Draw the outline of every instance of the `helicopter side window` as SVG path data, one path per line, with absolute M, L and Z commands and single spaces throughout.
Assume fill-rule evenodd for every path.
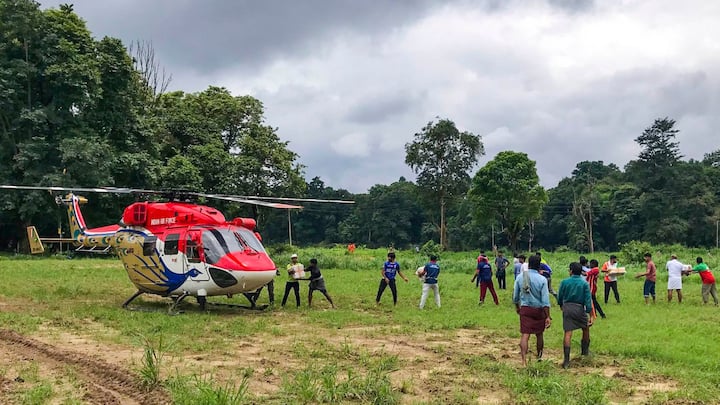
M 185 252 L 188 262 L 193 263 L 199 263 L 201 260 L 200 256 L 199 247 L 197 243 L 189 237 L 186 241 L 186 245 Z
M 157 237 L 155 236 L 149 236 L 145 238 L 143 245 L 143 256 L 150 256 L 154 254 L 155 253 L 155 249 Z
M 168 234 L 165 241 L 164 254 L 169 255 L 174 255 L 178 253 L 178 242 L 181 234 Z

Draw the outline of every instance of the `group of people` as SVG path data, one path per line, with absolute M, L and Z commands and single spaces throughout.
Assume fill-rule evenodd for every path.
M 612 255 L 601 267 L 596 259 L 588 260 L 583 256 L 569 265 L 569 277 L 561 281 L 557 294 L 552 288 L 552 270 L 538 252 L 528 258 L 518 254 L 513 263 L 514 282 L 512 299 L 520 319 L 520 352 L 523 365 L 527 365 L 529 335 L 536 335 L 536 358 L 542 360 L 544 345 L 543 333 L 552 323 L 550 312 L 550 295 L 555 297 L 563 315 L 563 368 L 570 366 L 571 337 L 574 330 L 582 329 L 581 355 L 588 356 L 590 346 L 590 328 L 598 316 L 605 318 L 605 314 L 596 296 L 598 277 L 604 272 L 604 303 L 607 305 L 611 290 L 616 301 L 620 304 L 620 296 L 617 286 L 617 275 L 621 273 L 616 255 Z M 290 292 L 294 291 L 296 306 L 300 306 L 299 281 L 310 281 L 307 304 L 311 307 L 313 291 L 320 291 L 334 309 L 334 304 L 327 290 L 316 259 L 312 258 L 307 269 L 298 260 L 297 254 L 293 254 L 286 268 L 287 278 L 281 306 L 285 306 Z M 693 268 L 680 262 L 674 253 L 666 264 L 668 272 L 668 302 L 672 302 L 673 292 L 677 292 L 678 302 L 682 302 L 682 276 L 698 273 L 702 280 L 702 297 L 705 304 L 711 295 L 717 307 L 718 301 L 715 279 L 709 268 L 699 256 Z M 424 309 L 430 291 L 433 291 L 436 307 L 441 308 L 441 302 L 438 281 L 440 270 L 437 255 L 430 255 L 429 261 L 414 272 L 422 282 L 422 292 L 418 308 Z M 376 299 L 378 306 L 386 289 L 390 288 L 394 306 L 398 299 L 396 281 L 398 277 L 408 282 L 408 278 L 403 274 L 394 252 L 389 252 L 382 268 Z M 493 283 L 493 273 L 489 258 L 481 251 L 472 281 L 480 290 L 480 305 L 483 302 L 489 289 L 495 304 L 500 305 Z M 646 304 L 656 301 L 655 288 L 657 269 L 649 252 L 644 255 L 646 272 L 636 274 L 636 278 L 645 277 L 643 292 Z M 495 266 L 499 289 L 505 289 L 506 270 L 512 264 L 500 251 L 496 251 Z M 273 281 L 268 286 L 270 302 L 274 302 Z
M 332 308 L 335 308 L 333 301 L 326 289 L 325 282 L 318 266 L 317 258 L 310 258 L 310 265 L 306 268 L 299 261 L 297 254 L 292 254 L 290 260 L 292 261 L 286 267 L 286 274 L 287 276 L 284 293 L 281 305 L 285 307 L 290 291 L 294 292 L 297 307 L 300 307 L 300 281 L 309 281 L 308 300 L 308 306 L 312 305 L 313 291 L 320 291 L 325 297 L 330 304 Z M 271 280 L 266 286 L 267 286 L 270 305 L 274 305 L 274 280 Z M 256 299 L 260 291 L 256 293 Z M 305 278 L 306 273 L 310 274 Z M 280 275 L 280 269 L 277 274 Z
M 567 368 L 570 364 L 571 339 L 573 330 L 582 329 L 581 352 L 583 356 L 589 355 L 590 339 L 590 329 L 598 314 L 605 319 L 605 315 L 596 298 L 597 279 L 601 271 L 605 273 L 605 303 L 607 304 L 610 291 L 613 291 L 616 301 L 620 304 L 620 298 L 617 288 L 617 274 L 622 274 L 617 269 L 617 256 L 611 255 L 609 260 L 600 268 L 597 260 L 593 259 L 589 261 L 582 255 L 577 262 L 570 263 L 569 268 L 570 277 L 561 282 L 556 298 L 562 311 L 564 336 L 563 343 L 563 367 Z M 544 344 L 543 332 L 551 326 L 549 279 L 541 275 L 541 257 L 533 254 L 528 261 L 528 270 L 517 273 L 513 293 L 513 301 L 520 318 L 521 339 L 520 344 L 521 358 L 523 365 L 527 364 L 528 343 L 531 333 L 536 336 L 537 360 L 542 359 Z M 702 280 L 702 295 L 703 301 L 706 305 L 711 295 L 717 307 L 718 303 L 715 279 L 711 271 L 701 257 L 696 257 L 696 266 L 683 265 L 674 253 L 666 264 L 668 272 L 668 302 L 672 302 L 673 290 L 677 293 L 678 301 L 682 303 L 682 276 L 698 273 Z M 651 297 L 655 303 L 655 287 L 657 270 L 650 253 L 645 253 L 646 271 L 635 276 L 645 278 L 643 293 L 647 305 Z
M 441 302 L 438 283 L 438 277 L 440 273 L 440 267 L 437 262 L 437 255 L 430 255 L 428 263 L 417 269 L 415 274 L 419 277 L 423 284 L 419 308 L 423 309 L 430 291 L 433 290 L 436 305 L 439 309 L 441 306 Z M 393 299 L 393 304 L 397 305 L 397 290 L 395 280 L 398 275 L 406 282 L 410 280 L 401 272 L 400 265 L 396 260 L 396 256 L 394 252 L 389 252 L 387 256 L 387 260 L 383 265 L 381 272 L 381 278 L 376 297 L 376 304 L 379 305 L 383 294 L 386 288 L 390 287 Z
M 588 261 L 584 256 L 580 256 L 579 261 L 570 263 L 568 271 L 570 276 L 561 281 L 558 293 L 552 295 L 551 279 L 552 270 L 545 270 L 542 261 L 541 255 L 535 254 L 528 259 L 527 270 L 523 269 L 524 256 L 520 261 L 521 265 L 519 273 L 517 273 L 513 292 L 513 301 L 520 318 L 520 329 L 521 333 L 520 350 L 522 364 L 527 366 L 527 359 L 529 338 L 532 333 L 536 336 L 536 353 L 538 361 L 542 359 L 544 346 L 544 331 L 552 324 L 549 296 L 554 295 L 563 314 L 563 368 L 568 368 L 570 364 L 571 341 L 573 330 L 582 329 L 581 346 L 581 356 L 589 356 L 590 340 L 590 328 L 599 313 L 602 318 L 606 317 L 596 298 L 597 280 L 601 272 L 605 272 L 605 304 L 612 289 L 618 304 L 620 299 L 617 287 L 617 276 L 613 269 L 617 269 L 617 257 L 613 255 L 600 269 L 598 261 L 594 259 Z
M 702 287 L 701 292 L 703 303 L 707 305 L 710 295 L 713 299 L 716 307 L 719 303 L 716 286 L 716 281 L 712 272 L 704 261 L 702 257 L 697 257 L 695 266 L 686 265 L 679 261 L 677 255 L 672 254 L 669 261 L 665 264 L 668 272 L 667 297 L 668 303 L 672 302 L 673 294 L 675 291 L 679 303 L 682 303 L 682 277 L 697 273 L 701 277 Z M 636 275 L 636 278 L 645 277 L 644 289 L 644 296 L 646 304 L 648 305 L 651 297 L 654 304 L 656 299 L 655 289 L 657 269 L 650 253 L 645 253 L 644 258 L 646 265 L 646 271 Z

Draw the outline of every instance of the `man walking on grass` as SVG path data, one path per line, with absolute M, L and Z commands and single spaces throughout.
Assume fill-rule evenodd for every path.
M 586 273 L 586 280 L 588 284 L 590 289 L 593 306 L 593 311 L 598 314 L 604 319 L 607 318 L 605 314 L 596 298 L 597 287 L 597 283 L 600 271 L 599 270 L 599 262 L 595 259 L 589 260 L 589 269 Z
M 573 330 L 578 329 L 582 329 L 581 349 L 581 354 L 585 356 L 589 355 L 590 338 L 589 327 L 593 324 L 592 311 L 592 303 L 590 289 L 588 283 L 582 279 L 582 266 L 576 262 L 572 262 L 569 267 L 571 276 L 563 280 L 560 285 L 557 298 L 563 314 L 563 320 L 564 338 L 563 342 L 564 360 L 562 366 L 564 368 L 568 368 L 570 364 L 571 341 Z
M 549 294 L 547 284 L 547 279 L 538 273 L 540 266 L 540 256 L 534 255 L 528 259 L 528 271 L 524 271 L 515 281 L 513 292 L 513 301 L 520 318 L 520 330 L 521 334 L 520 347 L 521 359 L 523 366 L 527 365 L 527 354 L 530 334 L 534 334 L 536 338 L 537 360 L 542 360 L 544 345 L 544 330 L 551 326 Z

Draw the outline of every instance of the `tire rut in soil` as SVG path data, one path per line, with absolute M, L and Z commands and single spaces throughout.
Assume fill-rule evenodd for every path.
M 58 364 L 53 368 L 59 368 L 65 365 L 73 366 L 77 372 L 83 379 L 86 390 L 84 400 L 94 404 L 121 404 L 123 398 L 129 398 L 141 404 L 171 404 L 169 394 L 160 388 L 149 391 L 145 390 L 132 375 L 129 371 L 101 360 L 92 358 L 82 354 L 64 350 L 54 346 L 29 338 L 10 330 L 0 329 L 0 340 L 9 343 L 8 347 L 12 350 L 25 354 L 33 354 Z M 1 380 L 0 384 L 4 389 L 11 381 Z M 5 390 L 0 389 L 1 398 Z

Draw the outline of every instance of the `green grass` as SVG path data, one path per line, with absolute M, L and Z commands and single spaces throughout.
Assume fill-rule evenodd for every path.
M 477 306 L 478 293 L 471 281 L 476 253 L 448 253 L 441 256 L 440 286 L 443 306 L 438 310 L 431 298 L 422 312 L 417 307 L 422 286 L 410 270 L 425 261 L 416 253 L 398 251 L 398 259 L 411 282 L 398 281 L 399 301 L 395 308 L 387 289 L 380 306 L 374 305 L 384 251 L 359 249 L 352 256 L 339 249 L 300 249 L 301 262 L 317 256 L 329 291 L 339 309 L 331 310 L 322 296 L 315 296 L 313 309 L 307 309 L 306 285 L 302 285 L 302 307 L 272 308 L 262 312 L 244 312 L 215 306 L 202 313 L 191 299 L 180 316 L 167 316 L 167 301 L 141 298 L 132 303 L 156 312 L 124 311 L 119 305 L 135 291 L 118 260 L 103 259 L 44 260 L 0 257 L 0 271 L 3 281 L 0 302 L 23 309 L 0 311 L 0 324 L 31 336 L 48 326 L 55 330 L 92 334 L 97 341 L 134 347 L 140 355 L 151 348 L 148 359 L 165 354 L 171 357 L 192 353 L 222 353 L 221 348 L 238 342 L 286 339 L 302 334 L 284 354 L 294 361 L 292 381 L 287 375 L 289 364 L 271 364 L 255 374 L 237 370 L 239 376 L 229 380 L 215 380 L 194 374 L 194 370 L 173 370 L 160 374 L 159 365 L 150 362 L 137 371 L 139 379 L 163 381 L 178 403 L 231 403 L 239 398 L 249 402 L 278 403 L 298 402 L 315 403 L 355 402 L 395 403 L 427 389 L 424 383 L 394 376 L 406 367 L 423 365 L 422 359 L 400 359 L 391 354 L 377 356 L 382 347 L 361 347 L 349 339 L 342 343 L 324 337 L 337 334 L 374 341 L 394 337 L 409 341 L 426 340 L 424 346 L 440 359 L 449 359 L 453 369 L 437 371 L 437 380 L 448 382 L 433 388 L 436 395 L 420 402 L 476 403 L 478 390 L 501 391 L 507 401 L 517 403 L 621 403 L 636 391 L 626 380 L 675 381 L 672 389 L 654 392 L 647 401 L 651 403 L 673 402 L 720 403 L 720 364 L 714 354 L 720 349 L 720 308 L 702 305 L 699 276 L 684 278 L 684 303 L 666 303 L 664 260 L 658 257 L 657 304 L 646 306 L 642 296 L 643 280 L 631 277 L 644 269 L 640 264 L 625 265 L 629 274 L 618 281 L 622 304 L 603 304 L 608 319 L 599 319 L 591 330 L 591 359 L 579 359 L 579 332 L 573 336 L 573 366 L 567 372 L 556 364 L 562 347 L 562 314 L 555 305 L 552 309 L 554 325 L 546 334 L 546 353 L 555 351 L 554 360 L 533 364 L 527 369 L 519 369 L 515 358 L 475 356 L 475 349 L 485 342 L 456 346 L 451 344 L 461 331 L 470 331 L 472 335 L 492 336 L 493 344 L 515 355 L 519 336 L 517 316 L 511 303 L 512 276 L 508 277 L 508 290 L 499 291 L 500 305 Z M 569 262 L 577 259 L 577 253 L 543 254 L 554 269 L 553 285 L 557 288 Z M 248 384 L 263 378 L 277 378 L 277 393 L 254 394 Z M 712 270 L 720 267 L 717 252 L 677 252 L 686 263 L 701 253 Z M 25 392 L 29 401 L 49 395 L 41 383 L 34 392 Z M 138 340 L 137 336 L 163 336 L 166 344 Z M 276 285 L 276 301 L 280 301 L 284 285 L 281 278 Z M 603 374 L 610 367 L 625 378 Z M 267 292 L 262 292 L 259 303 L 267 303 Z M 305 383 L 302 388 L 294 388 L 297 378 Z M 211 301 L 228 302 L 224 297 L 211 297 Z M 602 281 L 597 294 L 602 303 Z M 608 254 L 596 254 L 601 263 Z M 228 301 L 243 303 L 242 297 Z

